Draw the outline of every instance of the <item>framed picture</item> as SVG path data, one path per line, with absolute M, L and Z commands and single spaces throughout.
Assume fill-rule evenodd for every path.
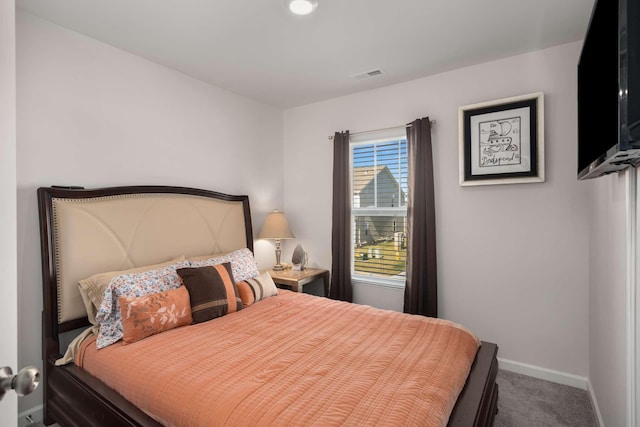
M 461 186 L 544 182 L 544 97 L 542 92 L 530 94 L 459 107 L 459 177 Z

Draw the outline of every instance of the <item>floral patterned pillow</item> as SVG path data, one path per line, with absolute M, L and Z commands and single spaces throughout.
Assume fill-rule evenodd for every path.
M 192 318 L 189 294 L 185 286 L 180 286 L 179 288 L 140 297 L 118 297 L 122 319 L 123 333 L 123 340 L 125 344 L 130 344 L 155 334 L 192 323 Z
M 103 348 L 116 342 L 122 338 L 123 332 L 118 297 L 139 297 L 172 289 L 176 289 L 182 285 L 181 278 L 176 274 L 176 269 L 190 266 L 188 261 L 181 261 L 170 266 L 138 273 L 120 275 L 112 278 L 104 293 L 102 303 L 96 317 L 100 329 L 96 344 L 98 349 Z
M 226 254 L 205 259 L 198 258 L 190 260 L 190 267 L 195 268 L 208 266 L 212 266 L 229 262 L 231 263 L 231 267 L 234 280 L 237 282 L 249 279 L 260 275 L 254 256 L 250 249 L 244 248 Z
M 78 287 L 86 309 L 89 321 L 93 325 L 97 324 L 95 317 L 102 303 L 104 292 L 112 278 L 119 275 L 144 272 L 144 271 L 162 268 L 169 266 L 178 262 L 186 260 L 184 256 L 180 257 L 164 263 L 133 268 L 121 271 L 114 271 L 96 274 L 88 278 L 79 281 Z

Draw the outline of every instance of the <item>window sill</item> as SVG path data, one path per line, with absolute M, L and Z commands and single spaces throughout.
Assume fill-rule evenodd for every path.
M 383 279 L 374 277 L 357 275 L 352 275 L 352 284 L 362 284 L 366 285 L 375 286 L 386 287 L 396 289 L 405 289 L 405 281 L 403 280 Z

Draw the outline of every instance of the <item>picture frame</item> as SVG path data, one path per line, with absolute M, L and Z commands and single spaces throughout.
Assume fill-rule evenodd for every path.
M 524 95 L 467 105 L 459 107 L 459 185 L 470 186 L 504 184 L 532 183 L 545 182 L 544 155 L 544 95 L 541 91 Z

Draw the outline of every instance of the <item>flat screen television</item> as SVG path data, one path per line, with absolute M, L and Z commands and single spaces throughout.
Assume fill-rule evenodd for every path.
M 580 56 L 578 68 L 578 180 L 596 178 L 640 163 L 640 0 L 596 0 Z

